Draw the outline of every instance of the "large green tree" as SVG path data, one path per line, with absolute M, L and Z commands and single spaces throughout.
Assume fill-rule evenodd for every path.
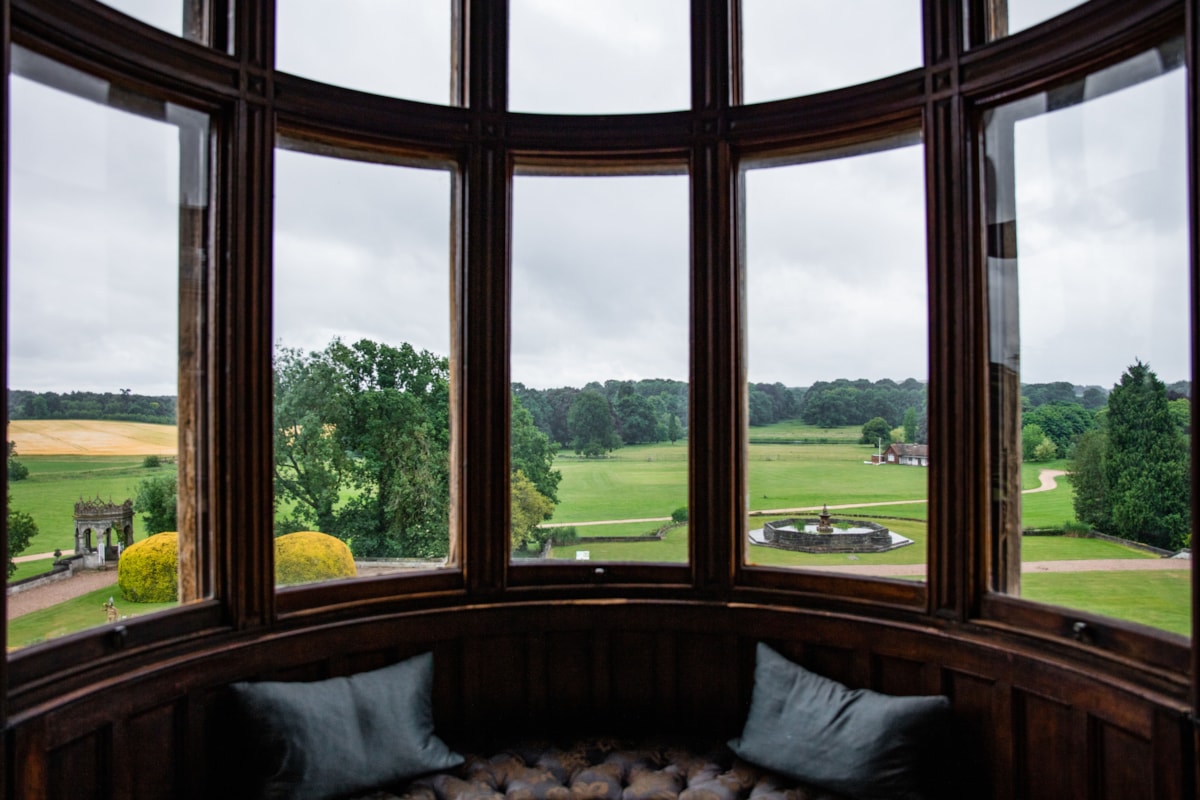
M 1168 549 L 1182 547 L 1189 541 L 1190 519 L 1189 459 L 1185 441 L 1169 410 L 1166 387 L 1149 367 L 1139 361 L 1129 367 L 1109 395 L 1103 440 L 1081 440 L 1076 446 L 1072 477 L 1076 492 L 1076 514 L 1081 520 L 1114 535 Z
M 1178 547 L 1183 543 L 1190 528 L 1190 503 L 1188 454 L 1168 407 L 1166 387 L 1147 365 L 1137 362 L 1125 372 L 1108 397 L 1108 419 L 1109 451 L 1107 470 L 1112 503 L 1113 524 L 1118 535 L 1166 548 Z
M 166 531 L 177 531 L 177 476 L 173 474 L 164 474 L 143 479 L 137 484 L 134 502 L 134 509 L 142 515 L 143 521 L 147 534 L 155 534 Z
M 617 400 L 614 409 L 619 422 L 621 439 L 628 444 L 652 443 L 658 440 L 658 418 L 649 399 L 631 391 L 621 393 Z
M 608 402 L 600 392 L 593 389 L 588 389 L 579 393 L 573 401 L 568 416 L 568 425 L 573 449 L 575 453 L 590 457 L 598 457 L 620 446 L 621 442 L 616 432 L 611 409 Z
M 1042 462 L 1051 460 L 1058 456 L 1058 448 L 1038 424 L 1026 424 L 1022 429 L 1022 452 L 1024 461 Z
M 859 443 L 877 445 L 884 447 L 889 446 L 892 442 L 891 427 L 886 419 L 882 417 L 876 417 L 871 419 L 863 425 Z
M 283 527 L 294 529 L 299 521 L 348 541 L 356 556 L 438 557 L 448 552 L 449 478 L 449 379 L 446 359 L 404 344 L 393 346 L 362 339 L 350 346 L 335 338 L 323 351 L 309 353 L 279 348 L 275 360 L 275 481 L 277 502 L 291 503 L 295 520 Z
M 38 532 L 38 527 L 32 516 L 26 512 L 14 510 L 13 505 L 11 490 L 7 494 L 7 570 L 6 577 L 11 577 L 16 569 L 14 558 L 27 548 L 30 542 Z
M 512 549 L 525 548 L 534 540 L 537 527 L 552 514 L 554 507 L 553 501 L 538 490 L 532 481 L 521 470 L 517 469 L 512 472 L 510 483 L 511 523 Z
M 1108 436 L 1105 429 L 1095 429 L 1081 435 L 1075 446 L 1073 459 L 1069 468 L 1068 477 L 1074 488 L 1074 508 L 1076 518 L 1101 531 L 1112 531 L 1111 509 L 1107 473 Z
M 514 393 L 512 401 L 510 442 L 511 446 L 511 469 L 514 474 L 519 471 L 533 484 L 537 491 L 557 505 L 558 500 L 557 491 L 562 476 L 560 470 L 552 469 L 557 449 L 546 434 L 537 427 L 531 414 Z
M 905 412 L 902 420 L 902 424 L 904 429 L 904 441 L 911 444 L 917 442 L 918 432 L 918 412 L 916 406 L 910 406 Z
M 1080 404 L 1052 401 L 1023 413 L 1022 422 L 1023 426 L 1036 425 L 1055 443 L 1058 457 L 1065 457 L 1080 435 L 1094 427 L 1094 415 Z
M 29 472 L 27 467 L 17 459 L 16 445 L 14 441 L 8 441 L 7 473 L 7 477 L 10 482 L 23 480 L 28 477 Z

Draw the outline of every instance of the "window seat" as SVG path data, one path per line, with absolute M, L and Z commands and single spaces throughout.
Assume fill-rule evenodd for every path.
M 492 755 L 467 755 L 461 767 L 420 777 L 404 785 L 357 795 L 356 800 L 491 800 L 579 800 L 586 798 L 613 800 L 741 800 L 840 800 L 844 797 L 755 766 L 736 757 L 724 743 L 700 745 L 663 741 L 629 742 L 605 737 L 575 741 L 562 747 L 545 742 L 532 742 L 498 750 Z

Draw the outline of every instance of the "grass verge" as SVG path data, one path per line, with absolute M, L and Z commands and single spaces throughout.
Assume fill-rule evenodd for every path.
M 110 596 L 114 598 L 118 609 L 123 617 L 136 617 L 175 607 L 178 602 L 141 604 L 124 601 L 119 590 L 113 585 L 80 596 L 51 607 L 32 612 L 8 621 L 7 630 L 7 645 L 10 650 L 57 638 L 82 630 L 107 624 L 103 606 Z
M 44 574 L 49 572 L 53 565 L 55 558 L 47 558 L 24 562 L 18 562 L 16 565 L 16 571 L 7 579 L 9 583 Z

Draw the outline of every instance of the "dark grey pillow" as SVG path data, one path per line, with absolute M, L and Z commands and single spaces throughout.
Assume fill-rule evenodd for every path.
M 949 720 L 950 700 L 944 696 L 894 697 L 863 689 L 853 690 L 791 662 L 761 642 L 756 653 L 756 666 L 752 702 L 741 737 L 728 742 L 732 750 L 743 759 L 794 778 L 865 800 L 880 798 L 922 798 L 923 766 L 940 743 Z
M 234 683 L 231 688 L 248 743 L 246 762 L 257 775 L 259 797 L 304 800 L 333 797 L 460 765 L 464 758 L 450 750 L 434 733 L 431 700 L 433 657 L 429 652 L 388 667 L 351 676 L 306 683 L 280 682 Z

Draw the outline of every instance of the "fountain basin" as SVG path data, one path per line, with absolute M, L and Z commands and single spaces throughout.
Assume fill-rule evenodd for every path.
M 871 521 L 822 517 L 818 518 L 791 518 L 765 523 L 761 531 L 751 531 L 751 543 L 783 549 L 814 553 L 862 553 L 883 552 L 911 544 L 912 540 L 892 532 L 884 526 Z

